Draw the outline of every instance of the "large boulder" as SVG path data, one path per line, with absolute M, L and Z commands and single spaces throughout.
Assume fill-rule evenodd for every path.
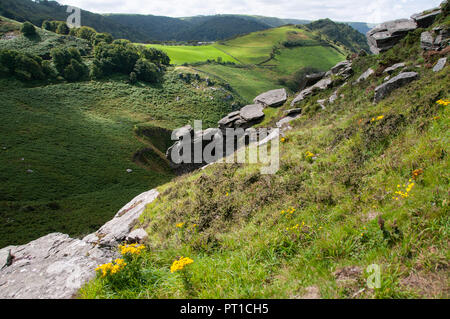
M 130 235 L 132 228 L 144 210 L 146 205 L 155 200 L 158 195 L 157 190 L 151 190 L 136 197 L 119 211 L 113 220 L 104 225 L 99 231 L 82 239 L 75 239 L 61 233 L 52 233 L 20 246 L 11 246 L 0 249 L 0 299 L 65 299 L 75 297 L 80 288 L 91 279 L 95 277 L 95 269 L 98 265 L 109 262 L 117 256 L 116 248 L 119 243 Z M 131 237 L 136 237 L 132 233 Z
M 243 107 L 240 111 L 240 115 L 245 121 L 250 122 L 257 121 L 263 118 L 265 115 L 263 112 L 263 106 L 260 104 L 251 104 L 253 105 L 248 105 Z
M 404 72 L 394 77 L 388 81 L 375 88 L 375 93 L 374 102 L 376 103 L 388 96 L 391 92 L 417 79 L 419 74 L 415 72 Z
M 378 54 L 387 50 L 391 48 L 407 35 L 407 33 L 416 29 L 418 25 L 413 20 L 405 19 L 398 19 L 400 20 L 389 21 L 381 24 L 372 29 L 366 33 L 367 40 L 372 53 Z
M 445 57 L 440 59 L 439 59 L 435 66 L 434 65 L 433 70 L 434 72 L 438 72 L 440 71 L 445 67 L 447 60 L 447 58 Z
M 421 43 L 421 48 L 425 50 L 433 50 L 434 48 L 434 41 L 432 33 L 428 31 L 426 31 L 421 33 L 420 41 Z
M 415 14 L 411 16 L 411 19 L 414 20 L 418 27 L 423 28 L 427 28 L 433 24 L 437 16 L 441 13 L 441 9 L 439 8 L 433 8 L 435 9 L 428 10 L 422 13 Z
M 315 84 L 303 90 L 295 97 L 291 103 L 291 107 L 298 103 L 302 101 L 306 98 L 314 93 L 315 91 L 320 90 L 324 90 L 328 88 L 332 85 L 333 81 L 332 81 L 331 77 L 326 77 Z
M 286 102 L 287 98 L 287 94 L 286 90 L 283 88 L 281 89 L 277 89 L 266 92 L 259 95 L 253 100 L 254 103 L 263 105 L 265 107 L 277 107 L 282 105 Z

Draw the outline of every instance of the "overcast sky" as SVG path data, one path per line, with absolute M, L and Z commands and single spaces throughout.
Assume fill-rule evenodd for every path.
M 336 21 L 357 21 L 373 23 L 377 23 L 400 18 L 408 18 L 413 14 L 439 5 L 442 0 L 181 0 L 60 0 L 56 0 L 60 3 L 74 6 L 97 13 L 133 13 L 159 15 L 174 17 L 182 17 L 200 15 L 223 14 L 246 14 L 270 16 L 275 17 L 314 20 L 322 18 L 329 18 Z

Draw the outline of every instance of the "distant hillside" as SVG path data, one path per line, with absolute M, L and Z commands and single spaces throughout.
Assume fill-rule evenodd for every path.
M 116 38 L 124 38 L 134 42 L 167 41 L 212 41 L 221 40 L 235 36 L 289 24 L 305 24 L 311 21 L 295 19 L 285 19 L 252 15 L 245 15 L 227 14 L 208 16 L 199 16 L 178 18 L 150 15 L 128 14 L 108 14 L 102 15 L 82 10 L 82 25 L 92 27 L 98 31 L 111 33 Z M 29 21 L 40 27 L 44 20 L 66 20 L 68 15 L 66 12 L 67 6 L 61 5 L 57 2 L 44 0 L 37 3 L 30 0 L 1 0 L 0 5 L 0 15 L 22 22 Z M 365 23 L 347 23 L 364 34 L 369 30 Z M 355 30 L 349 29 L 351 33 Z M 346 32 L 346 28 L 341 31 Z
M 329 19 L 322 19 L 305 25 L 311 30 L 318 31 L 326 36 L 330 39 L 338 42 L 355 52 L 357 52 L 362 49 L 363 49 L 369 52 L 369 49 L 365 35 L 364 35 L 345 23 L 336 23 Z
M 0 0 L 0 15 L 20 22 L 29 21 L 38 26 L 41 26 L 44 20 L 60 20 L 65 21 L 68 16 L 67 11 L 66 13 L 67 6 L 61 5 L 55 1 L 41 1 L 40 3 L 36 3 L 30 0 Z M 124 38 L 139 42 L 147 39 L 146 35 L 142 34 L 138 31 L 128 27 L 121 25 L 115 21 L 111 21 L 106 17 L 102 15 L 93 13 L 88 11 L 83 10 L 81 11 L 82 21 L 82 25 L 89 26 L 101 32 L 109 32 L 116 38 Z

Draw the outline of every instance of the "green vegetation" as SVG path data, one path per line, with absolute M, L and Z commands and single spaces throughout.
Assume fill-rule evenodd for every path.
M 208 60 L 216 60 L 216 62 L 219 57 L 221 61 L 226 62 L 231 62 L 238 63 L 238 61 L 226 53 L 218 49 L 213 45 L 191 46 L 169 46 L 163 45 L 151 44 L 147 47 L 155 48 L 166 52 L 170 59 L 173 64 L 180 65 L 188 63 L 204 62 Z
M 449 177 L 449 91 L 450 67 L 436 74 L 428 67 L 415 68 L 421 59 L 419 42 L 407 38 L 391 51 L 375 56 L 359 57 L 352 63 L 355 73 L 339 91 L 341 97 L 322 111 L 316 100 L 330 97 L 334 89 L 323 91 L 301 103 L 305 114 L 291 124 L 294 128 L 281 140 L 280 171 L 273 175 L 260 175 L 259 165 L 217 164 L 178 179 L 159 187 L 160 195 L 145 211 L 136 227 L 144 227 L 150 236 L 140 257 L 140 281 L 123 280 L 119 285 L 111 285 L 100 276 L 85 286 L 80 293 L 81 298 L 299 298 L 312 289 L 323 298 L 448 298 Z M 350 85 L 369 67 L 379 70 L 392 56 L 403 60 L 420 75 L 419 79 L 397 90 L 380 103 L 373 105 L 374 87 L 383 82 L 384 75 L 378 73 L 361 83 Z M 367 267 L 373 264 L 381 265 L 381 287 L 373 289 L 366 287 Z M 188 257 L 194 261 L 186 267 L 184 272 L 170 272 L 179 256 Z M 275 111 L 274 122 L 290 104 L 290 98 L 285 105 Z M 435 63 L 438 57 L 434 55 L 428 63 Z

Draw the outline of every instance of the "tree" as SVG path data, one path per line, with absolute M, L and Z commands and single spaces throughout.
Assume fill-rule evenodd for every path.
M 136 63 L 134 70 L 139 80 L 151 83 L 155 83 L 158 82 L 161 76 L 160 70 L 155 64 L 144 59 L 139 59 Z
M 21 29 L 22 34 L 28 37 L 36 34 L 36 30 L 34 26 L 34 25 L 27 21 L 28 22 L 23 23 Z
M 62 23 L 58 23 L 56 30 L 55 30 L 57 34 L 65 35 L 69 34 L 70 30 L 66 23 L 64 22 L 60 22 Z
M 86 74 L 86 66 L 75 59 L 71 59 L 70 63 L 64 70 L 64 77 L 67 81 L 74 82 L 83 78 Z

